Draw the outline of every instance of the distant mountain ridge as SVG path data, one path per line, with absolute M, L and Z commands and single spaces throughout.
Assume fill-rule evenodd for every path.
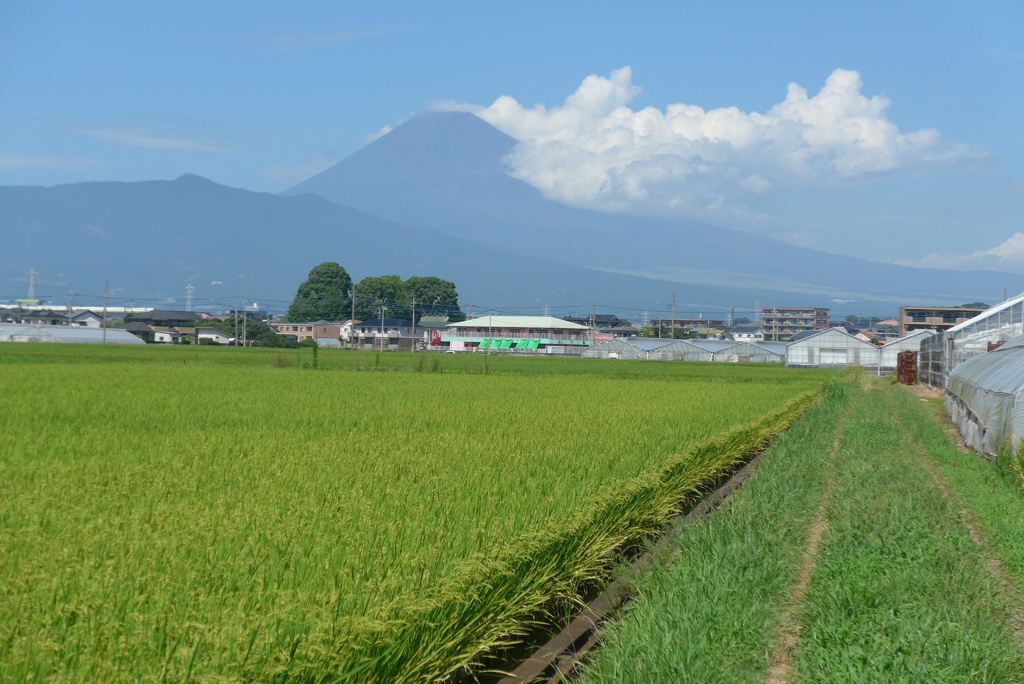
M 667 301 L 671 292 L 662 281 L 599 272 L 548 260 L 515 254 L 429 229 L 408 227 L 335 204 L 314 194 L 287 197 L 232 188 L 189 174 L 172 181 L 82 183 L 50 187 L 0 186 L 0 232 L 5 238 L 0 261 L 0 298 L 25 297 L 24 275 L 33 267 L 42 278 L 38 294 L 63 296 L 70 288 L 80 293 L 102 293 L 104 279 L 110 279 L 114 299 L 147 295 L 183 301 L 186 285 L 194 284 L 197 305 L 208 299 L 241 296 L 251 300 L 273 300 L 282 312 L 311 268 L 324 261 L 339 261 L 357 280 L 367 275 L 433 275 L 456 282 L 461 302 L 482 307 L 533 307 L 575 305 L 586 309 L 594 303 L 621 307 Z M 704 299 L 730 301 L 742 293 L 726 288 L 707 287 L 695 292 Z
M 313 192 L 333 201 L 412 226 L 430 228 L 523 254 L 550 258 L 579 266 L 666 280 L 678 287 L 713 284 L 750 291 L 780 291 L 832 298 L 905 302 L 954 303 L 975 297 L 992 299 L 1019 280 L 1018 276 L 988 271 L 963 272 L 895 266 L 803 248 L 761 236 L 687 221 L 606 214 L 569 207 L 544 198 L 538 190 L 508 175 L 501 160 L 514 149 L 515 141 L 469 112 L 428 112 L 415 116 L 332 167 L 284 192 L 289 195 Z

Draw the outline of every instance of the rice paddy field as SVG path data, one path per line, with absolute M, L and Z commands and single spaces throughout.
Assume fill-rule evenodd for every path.
M 816 402 L 828 373 L 767 366 L 352 352 L 345 350 L 298 351 L 9 344 L 0 347 L 0 413 L 5 419 L 0 460 L 0 680 L 115 681 L 427 681 L 479 671 L 489 656 L 550 617 L 554 606 L 572 601 L 582 584 L 605 576 L 618 548 L 658 529 L 688 496 L 762 447 Z

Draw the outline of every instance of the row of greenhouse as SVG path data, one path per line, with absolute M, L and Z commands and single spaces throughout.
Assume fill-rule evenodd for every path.
M 933 336 L 922 344 L 918 357 L 918 374 L 921 382 L 944 389 L 946 407 L 952 420 L 969 446 L 985 454 L 995 455 L 1004 449 L 1019 452 L 1024 433 L 1024 293 L 990 308 L 971 319 Z
M 917 351 L 923 340 L 933 335 L 933 331 L 922 330 L 880 347 L 856 338 L 840 328 L 832 328 L 791 343 L 754 341 L 698 340 L 691 339 L 617 338 L 591 346 L 581 353 L 584 358 L 595 358 L 746 363 L 780 363 L 790 367 L 839 369 L 851 366 L 860 366 L 871 372 L 890 372 L 895 371 L 897 356 L 902 351 Z

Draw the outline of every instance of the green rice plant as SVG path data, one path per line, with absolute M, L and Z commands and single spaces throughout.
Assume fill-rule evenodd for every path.
M 579 375 L 632 379 L 691 380 L 700 382 L 752 385 L 768 382 L 803 384 L 823 381 L 836 372 L 813 369 L 787 369 L 778 364 L 739 364 L 662 361 L 632 361 L 549 356 L 513 356 L 464 353 L 443 355 L 437 352 L 423 352 L 438 362 L 440 370 L 447 373 L 495 374 L 528 376 Z M 0 365 L 91 363 L 181 365 L 183 359 L 201 366 L 267 366 L 282 352 L 276 349 L 177 345 L 149 345 L 145 346 L 18 343 L 5 343 L 0 349 Z M 319 351 L 319 367 L 326 370 L 355 370 L 387 372 L 413 371 L 421 354 L 324 348 Z M 304 350 L 295 350 L 295 359 L 300 359 Z
M 824 374 L 769 374 L 748 382 L 737 368 L 691 371 L 684 365 L 644 370 L 636 377 L 578 371 L 571 363 L 500 364 L 492 375 L 341 370 L 334 350 L 322 350 L 319 373 L 287 373 L 271 365 L 275 350 L 167 349 L 120 352 L 104 348 L 45 351 L 13 347 L 0 350 L 5 386 L 0 403 L 7 427 L 0 463 L 0 678 L 110 680 L 215 678 L 386 681 L 440 678 L 470 665 L 541 620 L 554 599 L 571 599 L 579 583 L 600 576 L 618 545 L 654 530 L 700 484 L 762 444 L 812 401 Z

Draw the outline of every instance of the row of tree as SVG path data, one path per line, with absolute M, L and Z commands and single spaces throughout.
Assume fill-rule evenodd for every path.
M 428 314 L 447 315 L 452 322 L 466 319 L 458 304 L 458 295 L 453 282 L 430 276 L 415 276 L 403 280 L 397 275 L 369 276 L 354 284 L 350 276 L 344 268 L 335 262 L 324 262 L 311 270 L 306 281 L 299 286 L 293 302 L 287 312 L 287 319 L 292 322 L 324 320 L 342 320 L 352 317 L 354 300 L 355 317 L 362 320 L 379 317 L 383 306 L 385 318 L 410 318 L 414 308 L 417 317 Z

